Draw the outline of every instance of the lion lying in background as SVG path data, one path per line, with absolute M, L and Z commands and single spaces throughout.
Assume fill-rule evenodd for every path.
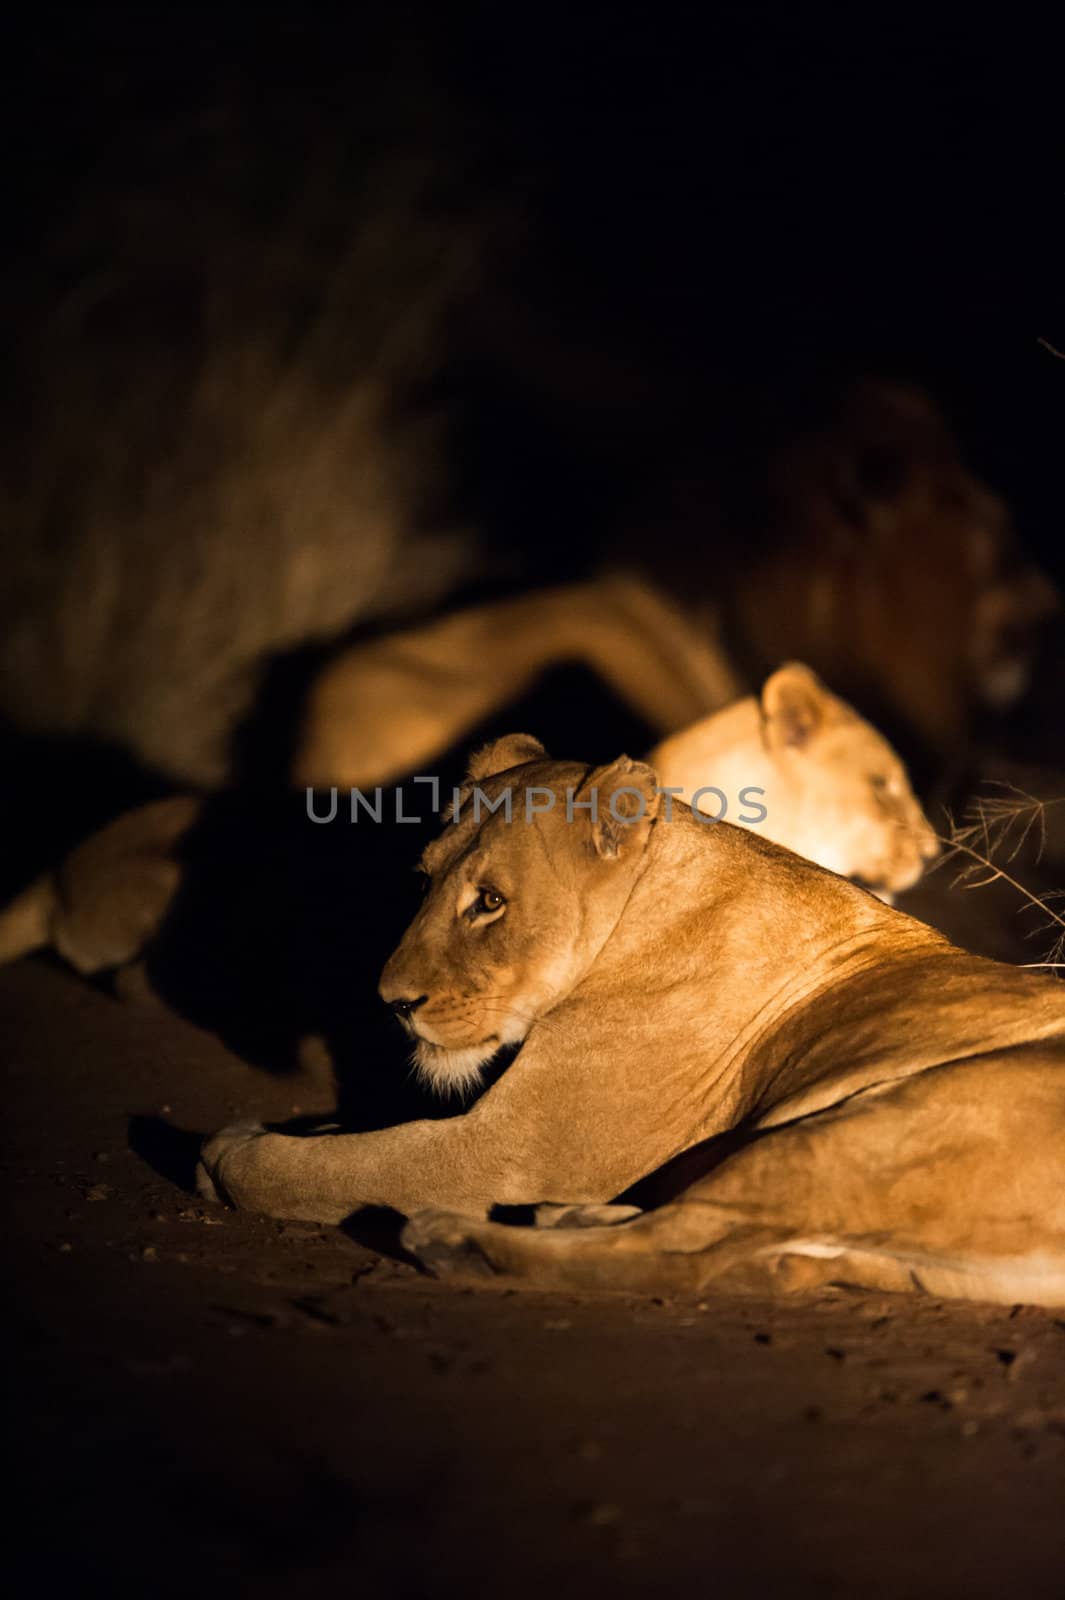
M 1029 687 L 1038 640 L 1058 602 L 1052 585 L 1020 552 L 1005 504 L 967 470 L 944 420 L 924 395 L 905 386 L 862 382 L 839 396 L 836 417 L 769 452 L 751 481 L 749 463 L 723 510 L 721 484 L 702 483 L 692 494 L 691 520 L 677 524 L 657 501 L 632 539 L 610 548 L 608 565 L 591 579 L 462 609 L 339 652 L 312 686 L 302 720 L 295 775 L 301 784 L 368 786 L 420 770 L 559 663 L 580 662 L 663 737 L 748 693 L 779 660 L 807 661 L 842 694 L 941 761 L 965 749 L 978 716 L 1013 705 Z
M 910 887 L 937 846 L 897 755 L 874 728 L 829 692 L 801 664 L 790 664 L 769 677 L 760 697 L 751 696 L 666 742 L 653 757 L 661 766 L 663 784 L 674 784 L 686 799 L 703 784 L 732 785 L 730 816 L 781 844 L 889 894 Z M 175 796 L 123 815 L 80 844 L 55 871 L 36 881 L 0 914 L 0 964 L 40 947 L 52 948 L 81 973 L 91 974 L 134 962 L 157 932 L 179 887 L 178 845 L 202 813 L 195 797 Z
M 81 451 L 78 407 L 102 354 L 70 323 L 42 375 L 39 340 L 31 348 L 33 373 L 62 400 L 42 411 L 24 497 L 6 509 L 17 535 L 0 554 L 0 710 L 18 726 L 111 739 L 184 784 L 217 789 L 234 776 L 233 733 L 255 706 L 268 660 L 314 640 L 340 648 L 311 689 L 299 732 L 298 783 L 368 786 L 420 770 L 558 663 L 584 662 L 662 737 L 732 702 L 781 659 L 802 658 L 867 714 L 917 736 L 941 759 L 965 745 L 977 708 L 1009 706 L 1027 687 L 1039 635 L 1058 601 L 1050 584 L 1018 547 L 1005 504 L 969 471 L 943 417 L 919 390 L 870 381 L 840 391 L 829 416 L 790 429 L 770 447 L 732 452 L 675 502 L 683 464 L 670 456 L 629 533 L 609 523 L 587 580 L 433 616 L 473 563 L 466 539 L 419 533 L 441 448 L 423 431 L 386 428 L 387 399 L 412 377 L 371 316 L 357 344 L 318 333 L 317 356 L 342 348 L 354 369 L 336 393 L 321 386 L 315 359 L 306 368 L 277 359 L 279 300 L 272 285 L 265 326 L 253 319 L 248 346 L 217 341 L 138 364 L 136 382 L 107 382 L 87 410 L 97 448 Z M 401 303 L 416 306 L 415 368 L 439 357 L 441 307 L 461 285 L 434 249 L 431 282 Z M 358 325 L 382 288 L 357 247 L 335 287 Z M 435 224 L 408 186 L 388 184 L 394 227 L 433 239 Z M 389 622 L 388 636 L 344 647 L 346 629 Z M 248 273 L 231 284 L 244 323 Z M 120 484 L 109 485 L 116 460 L 136 463 Z M 187 362 L 200 381 L 188 391 L 176 378 Z M 612 464 L 610 482 L 624 481 L 628 460 Z
M 238 1125 L 207 1140 L 201 1156 L 201 1191 L 265 1213 L 337 1223 L 363 1205 L 389 1205 L 411 1217 L 404 1243 L 437 1273 L 470 1268 L 518 1276 L 539 1287 L 763 1291 L 837 1282 L 997 1301 L 1065 1305 L 1065 990 L 1051 978 L 973 957 L 844 880 L 729 824 L 712 824 L 679 804 L 667 821 L 653 771 L 624 757 L 602 769 L 549 760 L 538 742 L 516 735 L 479 754 L 469 778 L 498 808 L 510 793 L 514 819 L 467 806 L 423 854 L 428 896 L 382 975 L 380 993 L 412 1037 L 422 1074 L 443 1090 L 470 1083 L 502 1045 L 522 1043 L 516 1062 L 465 1115 L 360 1134 L 293 1137 Z M 602 1207 L 675 1156 L 731 1129 L 747 1140 L 671 1204 L 644 1215 Z M 551 1229 L 518 1229 L 483 1220 L 495 1203 L 562 1205 Z

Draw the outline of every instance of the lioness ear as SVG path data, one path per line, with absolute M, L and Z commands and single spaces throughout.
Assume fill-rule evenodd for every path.
M 467 773 L 467 781 L 475 783 L 531 761 L 546 757 L 546 749 L 535 737 L 523 734 L 512 734 L 500 738 L 485 745 L 471 755 Z
M 645 845 L 650 827 L 658 812 L 661 798 L 657 791 L 657 774 L 647 764 L 622 756 L 612 763 L 593 771 L 576 798 L 587 801 L 595 797 L 591 831 L 593 847 L 599 856 L 608 860 L 640 850 Z
M 770 676 L 763 687 L 761 698 L 763 740 L 767 749 L 801 748 L 807 745 L 825 723 L 829 704 L 829 696 L 817 676 L 802 663 L 788 663 Z

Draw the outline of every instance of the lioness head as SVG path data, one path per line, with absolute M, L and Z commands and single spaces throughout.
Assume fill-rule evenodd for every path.
M 649 757 L 663 786 L 677 787 L 689 804 L 703 785 L 719 786 L 695 802 L 714 816 L 720 813 L 718 795 L 731 789 L 726 817 L 842 875 L 856 879 L 883 894 L 905 890 L 918 880 L 925 862 L 938 854 L 938 844 L 914 794 L 903 763 L 889 743 L 846 702 L 831 694 L 806 665 L 791 662 L 768 677 L 761 694 L 704 720 L 664 742 Z M 748 789 L 759 796 L 749 812 L 734 802 Z
M 899 892 L 914 885 L 927 862 L 938 854 L 939 844 L 912 790 L 905 767 L 888 741 L 845 702 L 829 692 L 809 668 L 794 662 L 770 676 L 763 689 L 760 701 L 762 738 L 781 794 L 778 832 L 770 808 L 764 834 L 841 875 L 857 879 L 878 891 Z
M 532 1024 L 572 990 L 590 967 L 615 926 L 643 863 L 650 827 L 661 803 L 652 769 L 625 757 L 599 769 L 548 760 L 539 742 L 519 734 L 494 742 L 473 759 L 457 816 L 425 850 L 420 867 L 427 880 L 426 900 L 382 973 L 379 992 L 416 1043 L 414 1060 L 424 1080 L 441 1091 L 460 1090 L 475 1083 L 482 1067 L 504 1045 L 522 1042 Z

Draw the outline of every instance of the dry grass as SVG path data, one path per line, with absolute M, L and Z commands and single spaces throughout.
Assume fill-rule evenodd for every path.
M 979 889 L 1001 880 L 1020 896 L 1025 911 L 1038 913 L 1043 918 L 1028 936 L 1053 935 L 1053 943 L 1044 960 L 1024 965 L 1055 970 L 1065 969 L 1065 915 L 1054 907 L 1065 904 L 1065 890 L 1038 894 L 1024 883 L 1015 869 L 1025 854 L 1037 864 L 1046 850 L 1047 811 L 1065 804 L 1065 795 L 1048 800 L 1036 797 L 1006 781 L 986 779 L 986 787 L 993 792 L 975 796 L 957 823 L 948 815 L 948 830 L 938 836 L 945 849 L 940 864 L 954 863 L 959 866 L 953 883 L 967 889 Z

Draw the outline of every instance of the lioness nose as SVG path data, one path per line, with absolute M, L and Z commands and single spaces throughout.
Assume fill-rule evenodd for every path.
M 415 998 L 397 998 L 385 1001 L 389 1008 L 395 1015 L 405 1020 L 412 1016 L 413 1012 L 425 1003 L 428 997 L 424 994 Z

